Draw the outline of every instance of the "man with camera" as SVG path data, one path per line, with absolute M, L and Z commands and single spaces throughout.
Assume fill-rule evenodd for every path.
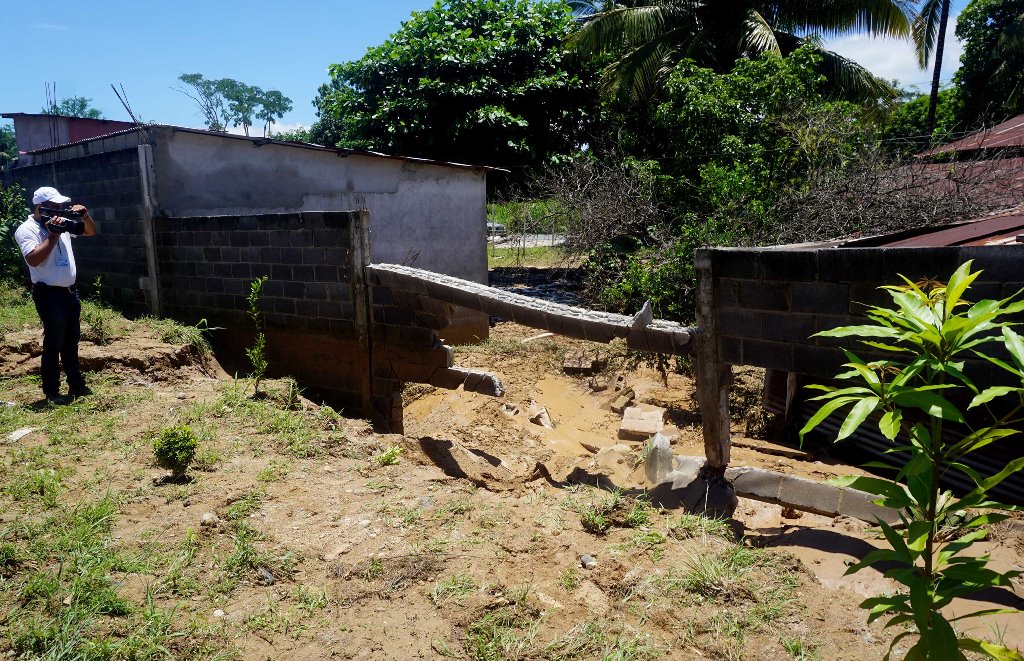
M 69 399 L 59 396 L 61 365 L 67 377 L 70 399 L 90 394 L 79 368 L 78 346 L 80 335 L 80 300 L 76 285 L 76 268 L 71 238 L 96 235 L 96 227 L 85 206 L 80 204 L 70 205 L 71 199 L 50 186 L 35 190 L 32 198 L 33 214 L 15 230 L 15 239 L 28 265 L 32 284 L 32 296 L 44 329 L 41 363 L 42 388 L 48 403 L 65 404 Z

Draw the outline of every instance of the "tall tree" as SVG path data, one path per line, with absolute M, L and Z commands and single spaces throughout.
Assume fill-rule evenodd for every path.
M 377 149 L 388 152 L 489 165 L 516 166 L 538 164 L 578 150 L 587 140 L 587 130 L 597 113 L 597 97 L 586 71 L 570 65 L 563 42 L 573 22 L 570 10 L 563 3 L 522 0 L 438 0 L 431 9 L 415 13 L 384 44 L 369 49 L 360 60 L 330 66 L 331 81 L 321 87 L 315 103 L 320 118 L 311 130 L 313 140 L 326 144 Z
M 932 76 L 927 117 L 925 127 L 926 135 L 930 138 L 935 131 L 942 62 L 951 0 L 925 0 L 913 25 L 913 36 L 921 68 L 926 69 L 929 57 L 934 53 L 935 57 Z
M 91 106 L 93 99 L 82 97 L 67 97 L 54 104 L 47 108 L 42 108 L 41 113 L 47 114 L 81 118 L 102 119 L 103 116 L 101 111 Z
M 968 126 L 984 123 L 995 123 L 1024 112 L 1024 0 L 971 0 L 957 19 L 956 36 L 963 42 L 964 48 L 960 68 L 954 76 L 954 82 L 960 107 L 960 119 Z
M 635 99 L 651 99 L 661 90 L 673 65 L 687 58 L 720 72 L 730 71 L 738 60 L 766 53 L 785 55 L 808 43 L 821 55 L 819 70 L 827 78 L 835 94 L 848 99 L 866 101 L 894 95 L 892 87 L 852 61 L 821 47 L 819 38 L 858 32 L 879 36 L 904 38 L 910 36 L 912 0 L 726 0 L 648 0 L 634 3 L 617 4 L 590 16 L 568 40 L 576 52 L 587 57 L 611 55 L 614 59 L 603 71 L 602 87 L 605 92 Z M 585 13 L 587 5 L 606 6 L 599 2 L 574 2 L 575 7 Z
M 179 75 L 179 80 L 188 87 L 176 89 L 192 99 L 200 110 L 210 131 L 226 131 L 229 126 L 242 126 L 245 134 L 249 136 L 249 129 L 257 119 L 264 123 L 264 136 L 268 136 L 270 125 L 292 109 L 292 101 L 277 90 L 264 91 L 259 86 L 252 86 L 230 78 L 218 79 L 207 79 L 200 73 Z
M 13 126 L 9 125 L 4 125 L 0 127 L 0 168 L 6 168 L 17 158 L 18 154 Z

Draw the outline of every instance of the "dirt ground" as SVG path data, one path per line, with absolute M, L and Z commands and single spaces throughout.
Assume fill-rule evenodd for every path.
M 377 435 L 365 421 L 344 418 L 303 398 L 288 380 L 271 381 L 257 399 L 248 381 L 235 381 L 196 351 L 141 337 L 122 337 L 104 346 L 82 345 L 93 395 L 61 408 L 39 407 L 35 370 L 38 330 L 10 332 L 0 345 L 0 405 L 0 458 L 4 466 L 0 499 L 0 655 L 55 658 L 459 659 L 881 659 L 896 631 L 868 624 L 860 600 L 893 587 L 873 569 L 843 578 L 846 565 L 878 543 L 869 526 L 846 518 L 830 519 L 742 499 L 733 523 L 709 521 L 646 494 L 640 444 L 617 439 L 619 419 L 609 408 L 618 374 L 643 404 L 668 407 L 677 454 L 701 454 L 700 428 L 690 378 L 630 363 L 624 351 L 561 338 L 533 338 L 535 330 L 501 322 L 485 345 L 457 348 L 456 364 L 496 371 L 508 387 L 503 398 L 408 385 L 405 435 Z M 784 451 L 768 442 L 744 437 L 746 424 L 738 418 L 733 463 L 768 467 L 821 479 L 857 471 L 823 456 Z M 184 480 L 171 480 L 154 462 L 152 442 L 164 429 L 188 423 L 200 440 L 196 463 Z M 560 370 L 564 352 L 582 349 L 610 353 L 609 388 L 595 393 L 585 377 L 569 377 Z M 988 543 L 997 566 L 1022 568 L 1022 528 L 1003 525 Z M 1024 647 L 1024 618 L 989 618 L 975 634 Z M 734 402 L 738 410 L 750 409 L 757 396 L 759 373 L 743 372 Z M 990 597 L 1002 606 L 1020 605 L 1024 582 Z M 528 420 L 537 405 L 547 408 L 553 430 Z

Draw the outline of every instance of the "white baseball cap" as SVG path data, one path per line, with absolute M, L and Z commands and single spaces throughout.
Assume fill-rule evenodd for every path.
M 60 194 L 58 190 L 52 187 L 42 187 L 33 192 L 32 205 L 38 205 L 47 202 L 54 202 L 60 204 L 68 202 L 72 199 Z

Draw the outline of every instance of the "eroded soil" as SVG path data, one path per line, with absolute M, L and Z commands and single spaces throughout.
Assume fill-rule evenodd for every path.
M 503 399 L 419 386 L 408 387 L 405 435 L 378 435 L 364 421 L 345 419 L 300 397 L 286 380 L 269 383 L 261 399 L 191 351 L 137 337 L 82 351 L 99 356 L 89 379 L 95 394 L 62 409 L 33 408 L 39 389 L 31 374 L 32 330 L 4 339 L 0 400 L 16 403 L 0 409 L 0 442 L 17 429 L 36 429 L 0 447 L 4 467 L 0 519 L 4 549 L 0 587 L 1 651 L 33 658 L 58 643 L 116 658 L 375 659 L 437 658 L 674 659 L 882 658 L 895 631 L 871 624 L 857 606 L 864 596 L 892 588 L 876 571 L 841 578 L 846 563 L 878 543 L 866 524 L 820 517 L 744 500 L 731 526 L 686 515 L 668 499 L 645 499 L 640 445 L 617 439 L 619 417 L 608 409 L 615 387 L 595 393 L 584 378 L 561 373 L 562 355 L 586 344 L 554 337 L 521 342 L 536 332 L 503 322 L 486 345 L 457 349 L 456 363 L 497 371 L 508 387 Z M 677 453 L 701 454 L 700 432 L 690 378 L 630 364 L 613 346 L 608 377 L 620 374 L 642 404 L 668 407 Z M 762 440 L 739 438 L 732 461 L 822 478 L 854 471 L 823 456 L 784 453 Z M 154 463 L 151 441 L 164 427 L 189 423 L 201 439 L 197 463 L 185 480 L 171 481 Z M 102 541 L 100 556 L 117 559 L 94 572 L 67 541 L 83 510 L 101 502 L 112 508 L 89 534 Z M 990 545 L 997 563 L 1020 566 L 1021 528 L 1005 526 Z M 758 374 L 744 373 L 737 391 L 737 434 L 746 429 L 743 413 L 757 397 Z M 1009 615 L 981 634 L 1023 646 L 1024 619 Z M 107 584 L 126 608 L 78 608 Z M 545 406 L 555 427 L 545 430 L 527 419 L 535 406 Z M 992 599 L 1018 603 L 1024 584 L 1017 582 Z M 590 570 L 580 565 L 584 553 L 597 560 Z M 81 627 L 62 626 L 74 615 Z

